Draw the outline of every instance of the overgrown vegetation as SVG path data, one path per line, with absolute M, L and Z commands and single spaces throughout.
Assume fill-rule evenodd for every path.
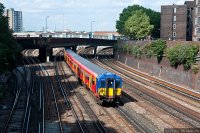
M 151 44 L 149 44 L 145 45 L 145 46 L 142 51 L 143 51 L 143 54 L 147 56 L 145 57 L 151 58 L 153 55 L 153 50 L 151 48 Z
M 131 53 L 136 57 L 142 57 L 140 56 L 145 55 L 149 58 L 154 55 L 157 56 L 158 60 L 159 63 L 161 61 L 165 50 L 167 46 L 166 47 L 166 42 L 162 40 L 157 40 L 155 41 L 154 41 L 149 44 L 148 44 L 143 47 L 142 47 L 139 45 L 133 45 L 132 47 L 128 45 L 129 44 L 124 45 L 123 50 L 124 52 Z
M 174 47 L 168 49 L 166 53 L 168 59 L 169 59 L 171 66 L 178 67 L 178 65 L 184 64 L 183 65 L 183 66 L 185 70 L 189 70 L 191 68 L 192 64 L 196 63 L 195 62 L 195 59 L 199 51 L 199 47 L 198 46 L 190 45 L 178 45 Z
M 140 46 L 138 45 L 136 45 L 132 47 L 131 52 L 135 57 L 141 57 L 142 55 L 142 50 Z
M 144 55 L 149 58 L 153 57 L 151 56 L 156 56 L 158 61 L 158 63 L 160 63 L 165 53 L 166 55 L 166 56 L 169 60 L 172 67 L 178 67 L 178 65 L 183 65 L 183 66 L 185 70 L 189 70 L 191 68 L 194 73 L 198 73 L 199 69 L 199 65 L 195 65 L 196 61 L 196 57 L 199 51 L 199 46 L 193 45 L 177 45 L 173 47 L 169 48 L 167 48 L 166 41 L 161 40 L 157 40 L 152 42 L 151 43 L 144 46 L 136 45 L 131 46 L 127 44 L 123 46 L 123 51 L 129 53 L 130 53 L 136 57 L 140 57 L 143 55 Z
M 151 50 L 153 51 L 153 55 L 154 53 L 157 57 L 158 62 L 159 64 L 161 60 L 162 60 L 165 49 L 167 48 L 166 41 L 162 40 L 156 40 L 158 41 L 153 41 L 150 46 L 151 46 Z
M 22 57 L 21 54 L 21 49 L 20 45 L 15 42 L 12 35 L 12 31 L 9 29 L 8 22 L 8 18 L 4 16 L 3 17 L 4 9 L 5 9 L 2 3 L 0 3 L 0 76 L 2 73 L 9 72 L 15 68 L 15 67 L 19 65 L 20 62 Z M 0 86 L 0 99 L 5 97 L 5 93 L 6 91 L 4 86 Z
M 7 72 L 12 70 L 14 68 L 20 63 L 21 57 L 21 49 L 20 45 L 15 42 L 13 38 L 11 30 L 9 29 L 8 22 L 8 18 L 4 16 L 3 15 L 4 11 L 4 7 L 2 3 L 0 3 L 0 58 L 0 74 L 1 74 L 7 71 Z
M 191 70 L 192 68 L 193 73 L 196 74 L 199 72 L 199 65 L 197 64 L 193 64 Z

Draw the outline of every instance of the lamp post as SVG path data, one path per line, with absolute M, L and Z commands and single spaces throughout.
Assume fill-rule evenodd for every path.
M 96 21 L 91 21 L 91 38 L 93 38 L 92 30 L 93 26 L 92 28 L 93 24 L 92 26 L 93 22 L 94 22 Z
M 47 20 L 49 17 L 50 16 L 46 16 L 46 34 L 47 32 Z

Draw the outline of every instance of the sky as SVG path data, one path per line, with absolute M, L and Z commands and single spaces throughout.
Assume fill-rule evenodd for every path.
M 92 31 L 116 31 L 115 25 L 117 20 L 119 19 L 119 15 L 122 11 L 122 10 L 130 5 L 138 4 L 147 8 L 149 8 L 160 12 L 161 5 L 184 4 L 184 0 L 127 0 L 0 0 L 1 4 L 2 2 L 6 8 L 13 8 L 18 11 L 22 11 L 23 15 L 23 24 L 24 30 L 29 31 L 39 31 L 43 30 L 46 26 L 46 19 L 47 21 L 48 29 L 54 31 L 61 31 L 67 29 L 73 31 L 91 31 L 91 22 L 92 24 Z M 191 1 L 193 0 L 188 0 Z

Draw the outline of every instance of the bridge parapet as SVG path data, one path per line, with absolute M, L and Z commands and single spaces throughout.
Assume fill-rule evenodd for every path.
M 39 58 L 40 58 L 44 61 L 47 57 L 51 58 L 52 50 L 52 48 L 63 47 L 68 48 L 66 47 L 71 47 L 74 49 L 76 49 L 76 46 L 85 45 L 90 45 L 90 46 L 95 48 L 95 54 L 96 52 L 96 47 L 99 46 L 109 46 L 113 47 L 117 42 L 116 40 L 96 39 L 86 38 L 64 38 L 40 37 L 15 37 L 15 39 L 18 43 L 22 45 L 23 49 L 39 49 Z

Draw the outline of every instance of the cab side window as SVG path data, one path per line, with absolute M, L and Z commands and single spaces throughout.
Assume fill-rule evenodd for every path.
M 115 88 L 120 88 L 121 86 L 120 82 L 121 81 L 117 80 L 115 82 Z
M 106 83 L 105 80 L 101 80 L 100 85 L 101 88 L 105 88 L 106 87 Z

